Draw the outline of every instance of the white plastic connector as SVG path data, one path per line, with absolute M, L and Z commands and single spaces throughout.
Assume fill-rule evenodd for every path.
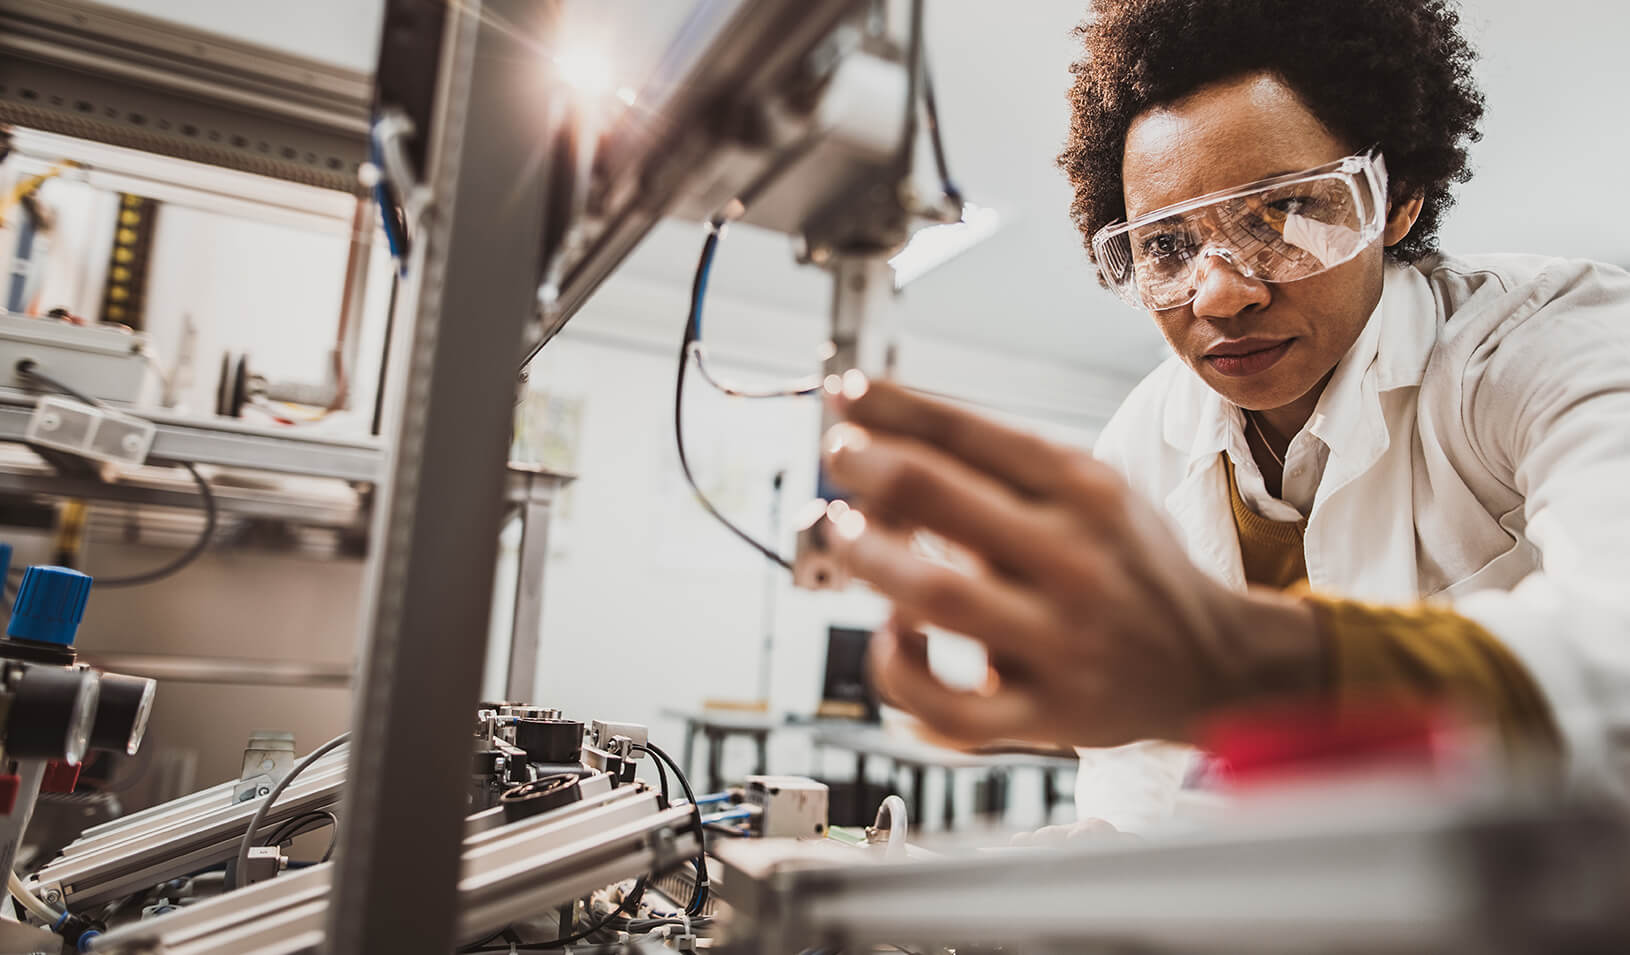
M 40 399 L 25 429 L 25 440 L 30 444 L 62 451 L 117 466 L 134 467 L 146 462 L 156 434 L 156 426 L 145 419 L 106 408 L 91 406 L 64 397 L 48 396 Z

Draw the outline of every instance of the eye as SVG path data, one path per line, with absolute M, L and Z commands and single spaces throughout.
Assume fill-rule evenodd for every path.
M 1143 240 L 1141 248 L 1144 256 L 1148 258 L 1159 259 L 1178 254 L 1184 250 L 1186 245 L 1182 237 L 1174 233 L 1167 232 L 1148 236 Z
M 1321 206 L 1317 199 L 1307 196 L 1287 196 L 1272 200 L 1268 203 L 1269 207 L 1287 216 L 1292 215 L 1311 215 Z

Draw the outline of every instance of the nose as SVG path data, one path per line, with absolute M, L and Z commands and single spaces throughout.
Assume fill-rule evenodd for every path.
M 1196 267 L 1196 294 L 1192 304 L 1195 317 L 1204 319 L 1221 320 L 1233 318 L 1245 312 L 1265 308 L 1271 301 L 1271 294 L 1267 283 L 1248 274 L 1249 270 L 1238 265 L 1229 254 L 1221 250 L 1208 250 L 1201 258 Z

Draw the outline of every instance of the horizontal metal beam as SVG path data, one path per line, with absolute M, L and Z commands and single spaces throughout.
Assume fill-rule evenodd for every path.
M 354 666 L 348 662 L 301 662 L 280 660 L 125 653 L 107 654 L 90 653 L 81 656 L 87 663 L 98 668 L 118 673 L 160 680 L 167 684 L 192 683 L 215 685 L 272 686 L 341 689 L 349 687 Z
M 524 821 L 466 836 L 463 844 L 458 899 L 460 940 L 470 940 L 620 881 L 674 865 L 697 852 L 690 806 L 662 809 L 654 791 L 625 787 L 585 797 L 582 802 Z M 313 952 L 320 946 L 336 868 L 330 863 L 286 875 L 111 932 L 94 943 L 92 951 L 161 946 L 165 952 L 231 955 L 272 950 L 282 953 Z
M 84 0 L 0 0 L 0 121 L 333 189 L 360 192 L 355 170 L 366 159 L 372 82 L 368 75 Z
M 183 462 L 370 483 L 376 481 L 382 469 L 383 445 L 378 438 L 323 435 L 296 428 L 268 429 L 220 418 L 198 419 L 146 411 L 141 415 L 158 427 L 148 460 L 155 462 Z M 37 399 L 33 395 L 0 388 L 0 442 L 22 442 Z
M 42 465 L 29 466 L 7 461 L 0 464 L 0 496 L 37 496 L 64 497 L 150 507 L 195 509 L 202 506 L 202 499 L 195 485 L 187 478 L 158 480 L 146 474 L 121 476 L 117 482 L 106 482 L 88 475 L 59 474 Z M 303 526 L 366 530 L 366 515 L 360 499 L 352 492 L 349 500 L 305 495 L 282 488 L 243 488 L 217 483 L 210 488 L 220 513 L 251 518 L 293 522 Z

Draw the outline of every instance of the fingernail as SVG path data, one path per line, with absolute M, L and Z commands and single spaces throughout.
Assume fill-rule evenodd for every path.
M 836 454 L 840 451 L 863 451 L 870 443 L 869 433 L 858 426 L 848 422 L 840 422 L 828 430 L 823 441 L 823 448 L 828 455 Z

